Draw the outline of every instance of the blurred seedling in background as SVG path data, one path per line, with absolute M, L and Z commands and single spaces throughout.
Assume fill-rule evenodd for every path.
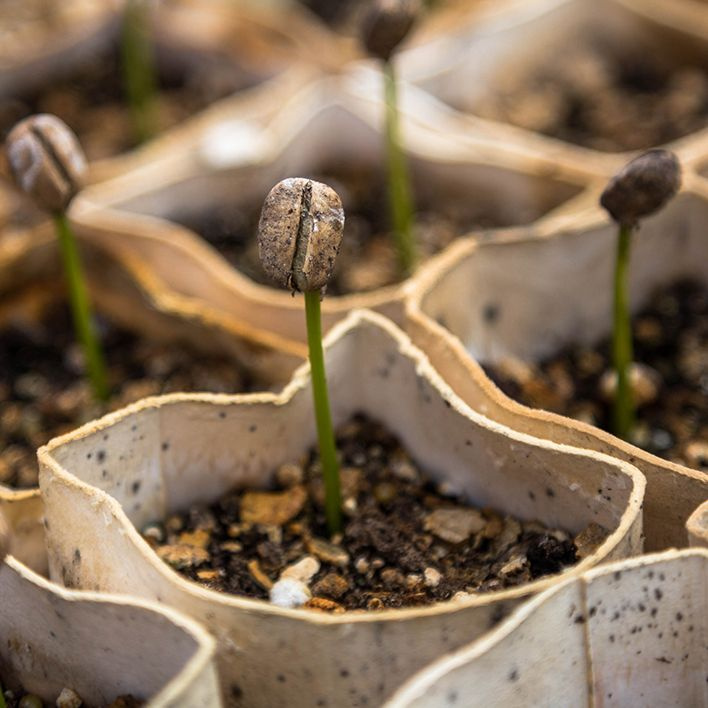
M 81 187 L 86 170 L 86 160 L 77 138 L 64 122 L 52 115 L 40 114 L 24 119 L 11 130 L 6 141 L 6 150 L 11 171 L 18 186 L 31 197 L 40 208 L 50 213 L 54 221 L 61 252 L 76 336 L 81 346 L 94 397 L 98 400 L 105 400 L 108 395 L 106 372 L 103 356 L 94 327 L 87 289 L 75 236 L 66 214 L 68 206 Z
M 372 4 L 364 18 L 361 28 L 361 41 L 368 53 L 381 60 L 383 66 L 385 115 L 385 141 L 387 168 L 389 208 L 400 268 L 404 275 L 410 275 L 415 269 L 418 259 L 418 250 L 413 233 L 413 204 L 410 177 L 401 142 L 398 102 L 398 89 L 392 56 L 397 46 L 405 39 L 421 11 L 421 0 L 373 0 Z
M 156 91 L 157 83 L 150 28 L 150 0 L 125 0 L 122 21 L 121 44 L 121 60 L 125 93 L 131 112 L 135 136 L 138 142 L 144 142 L 151 138 L 157 131 L 158 118 L 157 114 Z
M 302 178 L 285 179 L 275 185 L 266 197 L 261 213 L 258 236 L 260 257 L 265 271 L 279 285 L 304 293 L 309 356 L 314 406 L 325 492 L 325 512 L 329 534 L 333 536 L 341 531 L 341 483 L 327 388 L 322 339 L 320 301 L 332 273 L 341 242 L 344 225 L 344 213 L 339 195 L 328 185 Z
M 634 425 L 635 405 L 631 382 L 631 371 L 633 355 L 633 346 L 628 295 L 628 278 L 632 235 L 641 219 L 661 209 L 679 190 L 681 182 L 681 169 L 677 156 L 665 150 L 653 149 L 632 160 L 611 179 L 601 196 L 600 203 L 618 225 L 618 237 L 613 286 L 613 320 L 612 353 L 616 382 L 614 397 L 613 428 L 615 434 L 624 439 L 629 440 Z

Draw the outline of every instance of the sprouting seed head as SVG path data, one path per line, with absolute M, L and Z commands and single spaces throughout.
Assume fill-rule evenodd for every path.
M 32 196 L 41 208 L 54 213 L 64 211 L 81 187 L 86 170 L 86 159 L 76 136 L 65 123 L 53 115 L 39 114 L 24 119 L 11 130 L 6 140 L 6 150 L 11 171 L 16 182 L 21 189 Z
M 681 168 L 677 156 L 664 149 L 652 149 L 632 160 L 619 171 L 609 182 L 601 196 L 600 203 L 608 212 L 614 221 L 624 226 L 633 226 L 641 219 L 661 209 L 678 191 L 681 185 Z
M 273 187 L 265 199 L 260 218 L 258 234 L 260 258 L 266 273 L 280 285 L 302 292 L 319 290 L 326 286 L 332 274 L 341 242 L 344 225 L 344 213 L 339 195 L 328 185 L 303 178 L 290 178 L 280 182 Z
M 421 0 L 373 0 L 370 8 L 366 14 L 361 26 L 361 41 L 368 53 L 383 60 L 388 61 L 398 45 L 405 39 L 420 14 L 421 8 Z

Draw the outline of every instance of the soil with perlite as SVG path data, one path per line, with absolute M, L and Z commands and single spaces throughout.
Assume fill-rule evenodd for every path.
M 696 283 L 682 282 L 657 291 L 640 313 L 633 320 L 634 360 L 640 364 L 634 386 L 634 396 L 638 405 L 637 424 L 632 436 L 632 442 L 659 456 L 697 469 L 708 470 L 708 289 Z M 531 407 L 541 408 L 575 418 L 611 431 L 612 385 L 610 342 L 606 340 L 595 347 L 578 346 L 569 348 L 536 365 L 509 359 L 484 367 L 487 373 L 507 395 Z
M 37 485 L 36 449 L 52 438 L 69 431 L 88 421 L 146 396 L 182 391 L 202 391 L 235 393 L 250 389 L 254 383 L 233 360 L 225 356 L 205 355 L 178 343 L 162 343 L 139 336 L 97 316 L 98 328 L 107 363 L 111 395 L 109 402 L 99 403 L 94 400 L 84 370 L 81 351 L 75 340 L 68 308 L 63 304 L 48 307 L 39 318 L 27 312 L 14 316 L 0 332 L 0 484 L 23 488 Z
M 517 586 L 548 574 L 557 573 L 593 552 L 608 533 L 594 523 L 575 537 L 562 529 L 548 528 L 538 521 L 522 522 L 498 510 L 473 507 L 441 485 L 433 484 L 403 449 L 396 437 L 372 419 L 357 416 L 337 430 L 337 447 L 342 460 L 343 532 L 329 540 L 324 517 L 324 489 L 316 450 L 276 470 L 277 488 L 267 491 L 235 490 L 207 506 L 197 506 L 145 527 L 142 535 L 166 563 L 206 588 L 268 601 L 273 584 L 284 578 L 296 578 L 310 587 L 306 609 L 334 612 L 420 606 L 446 600 L 462 600 L 473 594 Z

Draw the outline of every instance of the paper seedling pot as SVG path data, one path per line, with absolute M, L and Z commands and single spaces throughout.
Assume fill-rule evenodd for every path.
M 46 509 L 51 574 L 67 585 L 140 595 L 181 609 L 203 623 L 219 640 L 219 671 L 225 698 L 255 706 L 328 704 L 341 705 L 379 704 L 399 683 L 427 661 L 483 633 L 524 597 L 556 583 L 559 577 L 546 577 L 526 586 L 424 608 L 330 615 L 304 610 L 280 609 L 266 602 L 209 591 L 185 580 L 161 561 L 135 529 L 191 504 L 212 500 L 235 486 L 268 487 L 278 466 L 297 458 L 316 442 L 308 367 L 304 365 L 281 394 L 236 395 L 180 394 L 147 399 L 55 440 L 40 450 L 40 485 Z M 584 452 L 524 436 L 480 416 L 459 400 L 402 332 L 381 315 L 359 310 L 335 327 L 326 339 L 327 370 L 335 425 L 345 422 L 357 411 L 379 420 L 392 431 L 435 482 L 444 482 L 478 504 L 499 508 L 516 516 L 579 531 L 593 520 L 612 532 L 597 550 L 563 575 L 573 575 L 601 561 L 641 551 L 641 508 L 644 480 L 632 466 L 593 452 Z
M 611 278 L 616 230 L 599 208 L 591 207 L 572 215 L 500 235 L 493 243 L 460 242 L 423 275 L 408 304 L 407 330 L 451 388 L 471 407 L 509 426 L 546 439 L 607 453 L 636 464 L 647 478 L 647 493 L 644 511 L 644 532 L 648 551 L 686 545 L 685 521 L 695 508 L 708 498 L 708 474 L 657 458 L 590 425 L 517 404 L 500 392 L 488 379 L 474 360 L 493 363 L 506 355 L 534 362 L 573 342 L 590 343 L 608 334 L 611 326 Z M 629 287 L 632 310 L 639 308 L 655 288 L 686 276 L 708 283 L 708 245 L 704 225 L 708 215 L 708 188 L 694 173 L 695 154 L 686 154 L 685 190 L 662 212 L 646 221 L 634 237 Z M 492 308 L 497 317 L 484 317 Z
M 63 688 L 72 688 L 89 705 L 107 705 L 120 695 L 131 694 L 146 701 L 146 708 L 201 707 L 218 708 L 221 703 L 214 662 L 215 642 L 198 624 L 178 613 L 150 602 L 67 590 L 50 583 L 26 568 L 13 557 L 9 556 L 0 566 L 0 659 L 4 690 L 22 687 L 52 705 Z
M 708 43 L 708 20 L 701 2 L 694 0 L 602 0 L 589 4 L 581 0 L 507 0 L 471 10 L 460 7 L 456 27 L 438 39 L 403 52 L 400 62 L 403 77 L 460 112 L 466 117 L 469 130 L 495 134 L 500 140 L 542 153 L 553 153 L 561 159 L 600 166 L 613 148 L 602 152 L 541 134 L 548 123 L 547 112 L 553 113 L 553 94 L 538 102 L 539 92 L 525 102 L 519 101 L 511 111 L 526 113 L 524 128 L 504 122 L 503 112 L 489 107 L 502 105 L 499 96 L 514 96 L 525 84 L 540 87 L 539 74 L 563 75 L 557 58 L 597 44 L 605 57 L 614 54 L 642 60 L 655 58 L 668 67 L 680 67 L 687 62 L 705 72 Z M 569 62 L 569 70 L 578 80 L 579 91 L 586 88 L 580 80 L 596 71 L 596 66 L 578 66 L 582 60 Z M 675 144 L 706 136 L 704 129 L 678 137 Z M 654 145 L 646 144 L 637 148 L 648 149 Z
M 140 158 L 129 171 L 84 191 L 76 200 L 74 215 L 105 247 L 123 247 L 129 234 L 131 251 L 141 260 L 146 279 L 163 284 L 166 293 L 188 298 L 201 313 L 216 312 L 255 341 L 276 342 L 288 355 L 306 356 L 305 329 L 301 309 L 290 293 L 254 283 L 235 269 L 193 232 L 173 222 L 188 223 L 194 215 L 227 205 L 237 211 L 257 214 L 267 193 L 276 182 L 287 176 L 311 176 L 320 180 L 323 171 L 347 167 L 382 172 L 381 74 L 361 66 L 342 75 L 316 81 L 285 102 L 275 114 L 268 102 L 234 105 L 232 114 L 222 110 L 184 130 L 179 141 L 166 140 L 153 146 L 150 165 Z M 533 158 L 510 151 L 481 135 L 460 140 L 459 126 L 448 126 L 448 110 L 419 91 L 407 87 L 401 95 L 407 150 L 417 188 L 427 208 L 435 207 L 442 213 L 457 214 L 472 224 L 481 209 L 491 213 L 501 226 L 532 222 L 548 212 L 567 210 L 581 194 L 590 177 L 582 167 L 567 168 L 550 158 Z M 357 307 L 368 307 L 401 322 L 403 295 L 410 282 L 358 294 L 328 298 L 322 303 L 325 329 Z M 292 360 L 272 369 L 288 377 L 292 370 Z
M 664 706 L 696 706 L 708 704 L 708 690 L 705 677 L 708 655 L 705 638 L 708 627 L 706 576 L 708 569 L 708 550 L 695 549 L 651 555 L 605 565 L 547 590 L 519 608 L 510 617 L 483 638 L 431 664 L 399 689 L 385 708 L 418 708 L 454 705 L 477 706 L 502 705 L 514 708 L 525 706 L 612 707 L 641 705 Z
M 708 548 L 708 500 L 697 508 L 687 521 L 687 529 L 690 546 L 704 547 Z

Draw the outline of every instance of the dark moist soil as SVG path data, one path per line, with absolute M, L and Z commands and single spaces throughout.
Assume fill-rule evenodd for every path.
M 651 53 L 628 47 L 624 53 L 596 39 L 586 44 L 568 49 L 562 61 L 521 75 L 509 74 L 494 90 L 494 95 L 475 110 L 479 116 L 502 121 L 586 147 L 609 152 L 639 150 L 666 143 L 708 126 L 708 75 L 704 67 L 675 63 L 664 53 Z
M 198 506 L 143 528 L 143 536 L 164 560 L 187 577 L 213 590 L 269 600 L 269 589 L 285 569 L 308 556 L 317 558 L 321 566 L 309 583 L 313 598 L 305 607 L 337 612 L 347 610 L 392 608 L 423 605 L 452 598 L 455 594 L 483 592 L 516 586 L 572 565 L 607 535 L 595 524 L 578 537 L 579 551 L 571 535 L 562 530 L 546 528 L 538 522 L 520 522 L 491 509 L 477 509 L 430 483 L 393 436 L 376 422 L 359 415 L 337 431 L 337 446 L 341 457 L 344 519 L 344 534 L 328 542 L 323 509 L 324 494 L 317 452 L 311 450 L 301 461 L 282 466 L 277 472 L 278 487 L 272 492 L 232 491 L 210 506 Z M 595 534 L 595 540 L 587 541 L 588 531 Z
M 112 324 L 104 318 L 96 318 L 107 362 L 111 393 L 110 400 L 104 404 L 95 403 L 83 373 L 82 356 L 74 338 L 68 309 L 62 304 L 49 309 L 39 323 L 16 319 L 0 333 L 0 484 L 23 488 L 35 486 L 37 482 L 36 450 L 51 438 L 69 431 L 83 423 L 149 395 L 181 391 L 242 392 L 254 384 L 234 362 L 226 357 L 208 356 L 191 351 L 180 344 L 168 344 L 147 340 Z
M 333 277 L 327 288 L 328 296 L 367 292 L 403 281 L 399 267 L 392 234 L 389 225 L 386 181 L 383 175 L 368 167 L 349 166 L 348 171 L 329 170 L 306 176 L 332 186 L 342 199 L 345 213 L 344 234 Z M 258 253 L 257 235 L 262 201 L 254 210 L 220 204 L 203 212 L 170 216 L 171 220 L 181 224 L 201 235 L 243 274 L 258 283 L 276 287 L 263 270 Z M 449 210 L 435 209 L 423 200 L 416 198 L 418 210 L 414 220 L 414 233 L 422 261 L 426 260 L 446 247 L 456 238 L 476 228 L 490 228 L 509 225 L 509 221 L 482 206 L 471 218 Z
M 643 398 L 648 401 L 638 409 L 638 423 L 632 441 L 648 451 L 667 459 L 699 469 L 708 470 L 708 290 L 694 283 L 682 282 L 656 292 L 646 307 L 633 321 L 635 360 L 646 366 L 636 390 L 635 399 Z M 607 339 L 595 348 L 577 347 L 567 349 L 536 366 L 509 360 L 494 366 L 485 365 L 486 372 L 507 395 L 531 407 L 542 408 L 578 419 L 607 430 L 611 429 L 611 402 L 607 390 L 607 379 L 610 366 L 610 343 Z
M 20 95 L 0 97 L 0 135 L 3 139 L 16 122 L 31 114 L 43 112 L 52 113 L 64 120 L 76 133 L 89 159 L 104 158 L 134 147 L 136 143 L 129 110 L 125 101 L 119 48 L 117 42 L 82 60 L 78 66 L 67 69 L 67 73 L 54 79 L 47 84 Z M 248 74 L 231 60 L 216 53 L 182 58 L 168 57 L 167 52 L 156 48 L 158 129 L 165 129 L 196 113 L 214 101 L 256 83 L 259 77 Z

